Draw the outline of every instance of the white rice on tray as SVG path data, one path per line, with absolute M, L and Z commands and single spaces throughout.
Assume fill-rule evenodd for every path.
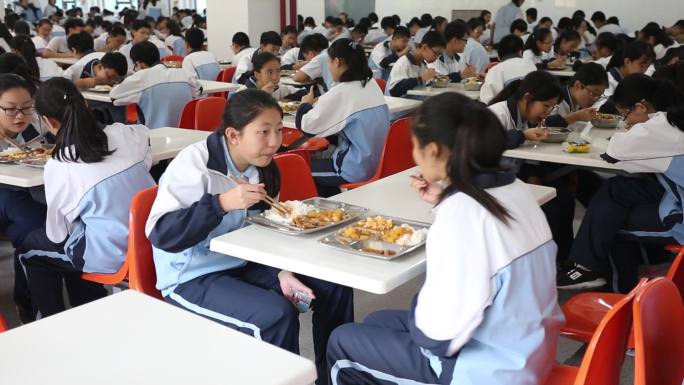
M 414 231 L 410 234 L 406 234 L 398 238 L 395 243 L 402 246 L 413 246 L 422 242 L 426 237 L 429 229 L 422 228 L 417 230 L 410 226 L 406 225 L 402 225 L 402 227 L 407 227 L 412 229 Z
M 280 203 L 286 206 L 291 209 L 292 214 L 290 216 L 286 216 L 282 215 L 279 211 L 274 208 L 269 209 L 264 212 L 264 216 L 265 218 L 274 222 L 285 224 L 290 224 L 293 218 L 301 215 L 305 215 L 316 209 L 313 205 L 306 204 L 300 201 L 285 201 Z

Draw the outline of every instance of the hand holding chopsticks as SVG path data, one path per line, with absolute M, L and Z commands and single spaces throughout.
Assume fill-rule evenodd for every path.
M 225 211 L 227 206 L 231 209 L 245 209 L 253 205 L 258 202 L 263 200 L 278 211 L 283 215 L 289 215 L 291 211 L 288 207 L 277 202 L 272 198 L 268 196 L 264 188 L 264 184 L 251 184 L 247 181 L 228 174 L 229 179 L 238 185 L 225 193 L 221 194 L 220 199 L 221 204 Z
M 24 145 L 20 144 L 11 138 L 7 136 L 3 136 L 5 137 L 1 138 L 14 147 L 18 149 L 22 152 L 26 153 L 30 152 L 30 148 Z

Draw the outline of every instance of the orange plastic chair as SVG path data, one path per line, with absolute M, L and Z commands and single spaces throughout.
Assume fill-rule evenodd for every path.
M 657 278 L 648 283 L 636 296 L 633 309 L 635 344 L 635 385 L 681 385 L 684 381 L 684 305 L 678 289 L 670 279 Z
M 137 104 L 131 104 L 126 106 L 126 119 L 128 124 L 134 124 L 138 123 L 139 119 L 138 112 L 138 108 Z
M 298 149 L 303 149 L 309 151 L 321 151 L 326 149 L 329 145 L 329 141 L 324 138 L 317 138 L 315 137 L 308 140 L 298 147 Z M 294 128 L 284 127 L 282 129 L 282 146 L 288 147 L 297 140 L 301 138 L 304 134 L 299 130 Z
M 185 106 L 181 114 L 180 120 L 178 126 L 180 128 L 195 129 L 195 113 L 197 104 L 200 99 L 193 99 L 188 102 Z
M 184 59 L 184 57 L 180 55 L 167 55 L 160 60 L 163 62 L 178 62 L 182 63 Z
M 574 296 L 562 306 L 562 310 L 565 316 L 566 321 L 565 325 L 561 328 L 561 335 L 570 339 L 588 343 L 601 320 L 610 309 L 613 306 L 624 297 L 624 294 L 595 292 L 586 292 Z M 667 274 L 667 277 L 675 283 L 684 297 L 684 248 L 677 245 L 670 245 L 665 248 L 678 253 Z M 631 338 L 628 347 L 631 348 L 635 347 Z
M 231 66 L 220 71 L 218 76 L 217 81 L 227 82 L 230 83 L 236 71 L 237 67 L 235 66 Z
M 216 97 L 206 97 L 208 98 L 199 99 L 195 107 L 194 122 L 194 129 L 205 131 L 215 131 L 221 123 L 223 112 L 227 103 L 226 98 Z
M 495 62 L 491 62 L 485 66 L 484 71 L 486 73 L 492 68 L 498 64 L 500 63 L 497 61 Z
M 386 85 L 386 81 L 383 79 L 375 79 L 375 80 L 380 88 L 383 94 L 385 93 Z
M 131 203 L 131 208 L 129 226 L 128 253 L 129 267 L 129 284 L 130 288 L 161 300 L 163 298 L 160 292 L 155 288 L 156 280 L 156 272 L 154 264 L 151 244 L 145 233 L 145 226 L 153 203 L 156 197 L 157 191 L 157 185 L 137 193 L 134 197 Z
M 413 167 L 415 163 L 412 157 L 412 145 L 410 131 L 410 118 L 403 118 L 393 122 L 389 129 L 380 160 L 375 173 L 369 180 L 361 182 L 344 184 L 339 187 L 344 189 L 353 189 Z
M 304 158 L 298 154 L 292 153 L 283 153 L 274 155 L 274 159 L 280 172 L 281 180 L 281 185 L 279 198 L 281 201 L 294 200 L 303 200 L 318 196 L 318 194 L 311 172 L 310 168 Z
M 7 324 L 1 314 L 0 316 L 0 333 L 1 333 L 9 329 Z
M 560 365 L 554 365 L 551 374 L 544 385 L 619 385 L 621 368 L 624 361 L 626 348 L 632 324 L 632 303 L 637 292 L 642 289 L 647 279 L 642 279 L 636 288 L 622 298 L 605 314 L 589 344 L 579 367 Z

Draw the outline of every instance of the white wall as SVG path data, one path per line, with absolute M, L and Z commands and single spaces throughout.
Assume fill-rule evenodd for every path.
M 297 13 L 305 17 L 312 16 L 317 24 L 322 24 L 325 18 L 325 0 L 297 0 Z

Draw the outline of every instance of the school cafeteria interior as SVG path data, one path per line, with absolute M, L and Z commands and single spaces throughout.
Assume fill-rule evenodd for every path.
M 680 1 L 496 0 L 0 0 L 0 379 L 0 384 L 120 384 L 353 385 L 357 384 L 684 385 L 684 9 Z

